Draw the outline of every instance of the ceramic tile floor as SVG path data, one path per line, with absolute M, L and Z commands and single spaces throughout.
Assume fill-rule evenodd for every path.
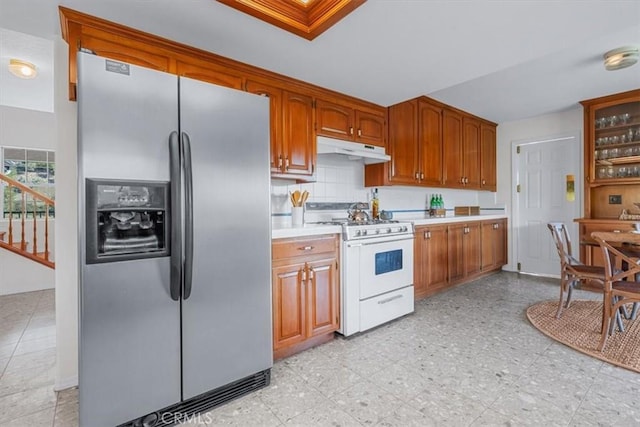
M 574 351 L 549 339 L 530 326 L 524 312 L 531 303 L 557 297 L 557 280 L 500 273 L 431 297 L 416 304 L 416 313 L 350 339 L 340 339 L 275 363 L 269 387 L 216 409 L 185 425 L 292 426 L 519 426 L 635 426 L 640 425 L 640 374 L 617 368 Z M 77 423 L 77 393 L 73 390 L 56 394 L 52 391 L 54 354 L 53 293 L 46 291 L 0 298 L 0 426 L 38 426 L 75 427 Z M 575 298 L 598 298 L 596 294 L 577 292 Z

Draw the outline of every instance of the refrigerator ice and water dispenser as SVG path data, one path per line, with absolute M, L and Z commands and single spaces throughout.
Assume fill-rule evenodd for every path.
M 87 242 L 86 254 L 87 264 L 166 256 L 169 255 L 168 234 L 169 223 L 168 212 L 168 183 L 161 182 L 102 180 L 86 179 L 87 205 Z

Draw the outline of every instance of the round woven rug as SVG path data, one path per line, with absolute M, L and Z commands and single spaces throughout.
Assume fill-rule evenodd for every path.
M 625 333 L 617 331 L 607 339 L 607 343 L 603 352 L 597 350 L 601 336 L 602 302 L 581 300 L 573 301 L 568 309 L 564 309 L 560 319 L 556 319 L 555 315 L 558 307 L 558 300 L 537 303 L 529 307 L 526 313 L 529 320 L 536 328 L 549 337 L 583 353 L 621 367 L 640 373 L 640 316 L 634 321 L 624 320 Z

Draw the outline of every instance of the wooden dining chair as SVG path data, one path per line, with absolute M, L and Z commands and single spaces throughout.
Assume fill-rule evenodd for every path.
M 570 237 L 566 225 L 561 222 L 551 222 L 547 224 L 550 231 L 558 252 L 560 259 L 560 296 L 556 318 L 560 318 L 562 313 L 564 293 L 567 292 L 567 298 L 564 307 L 568 308 L 571 302 L 572 292 L 574 288 L 580 287 L 581 289 L 598 292 L 603 292 L 605 273 L 604 267 L 586 265 L 582 263 L 572 255 L 572 249 Z M 588 283 L 589 286 L 580 286 L 584 283 Z
M 633 303 L 633 308 L 630 315 L 624 316 L 634 321 L 640 299 L 640 245 L 640 235 L 631 233 L 599 232 L 593 232 L 591 236 L 600 245 L 605 263 L 605 274 L 603 304 L 603 327 L 601 340 L 598 348 L 601 352 L 605 347 L 608 336 L 614 333 L 615 323 L 612 318 L 621 318 L 620 313 L 626 313 L 626 310 L 621 310 L 626 304 Z

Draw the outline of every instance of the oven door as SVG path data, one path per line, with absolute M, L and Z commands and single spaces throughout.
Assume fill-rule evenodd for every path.
M 361 301 L 371 297 L 408 286 L 413 285 L 413 236 L 392 237 L 387 238 L 376 238 L 370 241 L 347 243 L 348 251 L 358 250 L 359 258 L 360 293 L 359 297 Z

